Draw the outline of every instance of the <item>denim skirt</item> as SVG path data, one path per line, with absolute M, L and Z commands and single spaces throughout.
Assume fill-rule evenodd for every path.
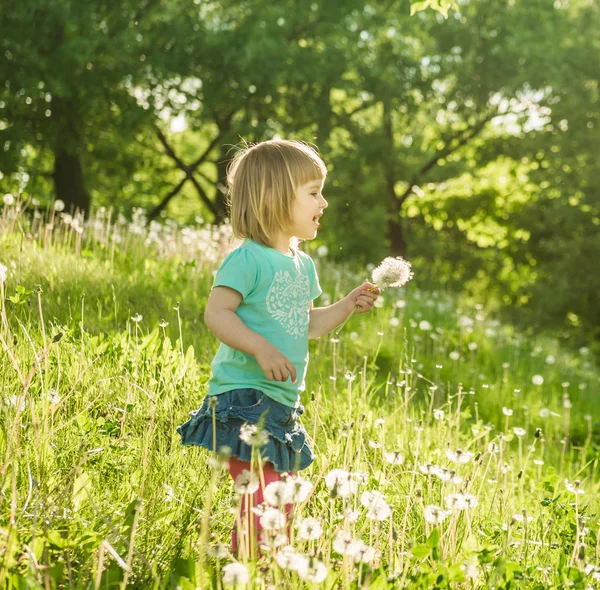
M 272 399 L 257 389 L 236 389 L 213 396 L 206 396 L 200 408 L 190 412 L 191 418 L 176 429 L 182 439 L 182 445 L 198 445 L 213 451 L 213 410 L 216 418 L 216 451 L 227 446 L 231 455 L 245 461 L 250 461 L 252 456 L 252 447 L 240 439 L 240 430 L 243 424 L 261 424 L 264 431 L 269 435 L 267 443 L 255 449 L 261 453 L 263 460 L 272 462 L 277 472 L 294 472 L 307 468 L 314 460 L 314 453 L 307 439 L 307 432 L 297 420 L 304 411 L 302 404 L 292 408 Z M 211 405 L 211 397 L 217 400 Z

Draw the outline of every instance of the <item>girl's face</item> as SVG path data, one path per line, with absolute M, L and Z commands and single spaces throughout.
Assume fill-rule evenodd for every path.
M 292 227 L 290 231 L 291 236 L 301 239 L 314 239 L 317 234 L 320 219 L 324 210 L 329 205 L 323 197 L 321 192 L 324 184 L 324 179 L 318 179 L 298 187 L 292 209 Z

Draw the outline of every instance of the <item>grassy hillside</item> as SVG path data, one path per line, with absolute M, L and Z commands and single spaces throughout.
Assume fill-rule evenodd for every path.
M 455 299 L 449 293 L 420 291 L 418 267 L 410 287 L 385 292 L 373 314 L 351 318 L 340 334 L 312 341 L 303 423 L 314 439 L 318 460 L 301 475 L 314 486 L 308 498 L 294 508 L 292 560 L 284 563 L 281 549 L 266 551 L 260 561 L 241 559 L 256 587 L 309 585 L 391 587 L 561 587 L 569 581 L 582 588 L 592 585 L 598 563 L 597 546 L 598 375 L 583 349 L 574 357 L 549 338 L 528 339 L 489 316 L 484 305 Z M 232 576 L 227 550 L 237 494 L 227 476 L 203 449 L 182 447 L 176 429 L 201 402 L 217 342 L 203 325 L 202 314 L 214 273 L 229 244 L 228 229 L 152 224 L 148 229 L 139 217 L 130 223 L 101 210 L 84 230 L 80 220 L 56 213 L 27 216 L 5 207 L 0 227 L 0 261 L 7 269 L 1 293 L 0 358 L 2 384 L 0 574 L 5 587 L 218 587 Z M 324 293 L 318 306 L 340 297 L 368 276 L 368 269 L 334 266 L 314 251 Z M 332 494 L 325 474 L 343 468 L 358 488 L 346 497 Z M 380 520 L 374 516 L 368 491 L 381 491 L 391 512 Z M 306 517 L 316 517 L 324 531 L 318 538 L 306 539 Z M 343 555 L 338 536 L 349 534 L 355 545 Z

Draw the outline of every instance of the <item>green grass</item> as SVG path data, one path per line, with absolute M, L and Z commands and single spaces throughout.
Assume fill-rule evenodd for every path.
M 419 291 L 417 267 L 411 287 L 383 293 L 382 306 L 369 315 L 352 317 L 339 336 L 312 341 L 303 423 L 314 440 L 317 461 L 301 475 L 314 485 L 310 498 L 296 507 L 291 527 L 310 515 L 320 520 L 324 532 L 317 540 L 301 540 L 295 527 L 294 550 L 319 562 L 292 555 L 301 572 L 282 569 L 268 550 L 259 562 L 243 558 L 255 588 L 312 586 L 306 576 L 320 576 L 319 561 L 327 568 L 323 587 L 498 588 L 594 588 L 598 556 L 598 373 L 584 354 L 574 356 L 543 335 L 534 340 L 488 316 L 485 307 L 438 292 Z M 0 220 L 0 263 L 8 267 L 0 325 L 0 422 L 0 580 L 4 588 L 220 588 L 222 572 L 233 556 L 213 557 L 220 545 L 228 546 L 236 495 L 225 471 L 208 464 L 209 452 L 182 445 L 175 430 L 202 401 L 217 341 L 202 324 L 203 310 L 219 255 L 217 235 L 208 229 L 154 228 L 151 240 L 139 222 L 110 221 L 104 212 L 84 234 L 57 216 L 51 229 L 8 208 Z M 367 269 L 334 266 L 315 255 L 323 289 L 333 301 L 363 280 Z M 334 539 L 341 530 L 374 548 L 376 556 L 365 564 L 334 551 Z M 450 511 L 437 526 L 424 520 L 425 506 L 438 505 L 446 511 L 446 496 L 460 492 L 475 496 L 470 509 Z M 356 494 L 333 498 L 324 476 L 334 468 L 360 475 Z M 393 512 L 383 521 L 369 519 L 360 497 L 369 489 L 383 493 Z M 458 449 L 473 454 L 467 463 L 454 463 L 447 457 Z M 397 465 L 385 461 L 389 452 L 398 452 L 405 460 Z M 426 475 L 428 463 L 454 471 Z M 576 479 L 583 495 L 568 491 Z M 533 384 L 534 374 L 543 377 L 542 385 Z M 513 428 L 524 428 L 524 436 L 516 436 Z

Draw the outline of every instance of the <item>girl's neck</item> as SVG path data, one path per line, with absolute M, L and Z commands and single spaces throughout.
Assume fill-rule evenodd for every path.
M 286 235 L 280 234 L 275 239 L 273 243 L 273 249 L 274 249 L 286 255 L 290 256 L 295 255 L 291 247 L 291 237 Z

